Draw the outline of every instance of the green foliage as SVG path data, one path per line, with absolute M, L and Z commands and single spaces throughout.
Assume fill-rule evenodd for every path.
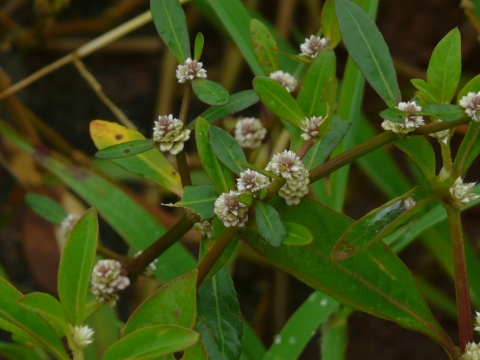
M 254 53 L 258 61 L 262 66 L 267 76 L 268 75 L 273 72 L 282 69 L 276 53 L 277 45 L 275 40 L 266 26 L 260 21 L 256 19 L 252 19 L 250 22 L 250 35 L 254 50 Z
M 32 193 L 28 193 L 25 197 L 25 201 L 28 206 L 36 213 L 48 221 L 53 222 L 51 223 L 61 224 L 62 222 L 68 215 L 63 208 L 54 201 L 48 197 L 43 195 Z
M 198 99 L 207 104 L 216 106 L 223 105 L 229 102 L 229 93 L 224 87 L 217 83 L 213 81 L 206 79 L 197 78 L 192 81 L 192 87 L 194 92 Z
M 324 36 L 330 41 L 330 47 L 335 48 L 341 39 L 340 31 L 337 18 L 335 12 L 335 0 L 327 0 L 324 4 L 321 15 L 321 24 Z
M 103 149 L 97 152 L 95 156 L 102 159 L 114 159 L 127 157 L 136 155 L 147 151 L 155 148 L 155 142 L 145 139 L 147 140 L 139 140 L 131 141 L 111 146 Z
M 211 185 L 201 185 L 197 186 L 189 186 L 185 187 L 184 191 L 184 195 L 181 201 L 173 205 L 175 206 L 188 208 L 198 214 L 203 219 L 208 219 L 214 217 L 214 202 L 219 196 L 215 188 Z
M 233 172 L 238 175 L 244 170 L 243 167 L 234 162 L 236 160 L 246 162 L 246 158 L 244 153 L 242 149 L 238 143 L 233 137 L 223 130 L 217 127 L 210 127 L 209 132 L 210 144 L 213 151 L 219 160 Z
M 194 50 L 194 59 L 198 61 L 200 60 L 203 51 L 204 43 L 204 38 L 202 33 L 198 33 L 195 39 Z
M 260 201 L 255 201 L 255 218 L 258 229 L 258 233 L 264 238 L 267 243 L 274 247 L 282 245 L 287 235 L 287 228 L 283 223 L 276 210 L 270 205 L 264 202 Z
M 287 234 L 286 232 L 286 237 L 283 243 L 284 245 L 297 246 L 307 245 L 313 241 L 313 236 L 309 229 L 302 225 L 290 222 L 285 222 L 284 224 L 286 228 Z
M 427 180 L 430 181 L 435 177 L 435 168 L 436 164 L 435 159 L 435 154 L 431 145 L 425 138 L 421 137 L 411 137 L 407 139 L 396 140 L 394 143 L 397 147 L 407 154 L 419 167 Z

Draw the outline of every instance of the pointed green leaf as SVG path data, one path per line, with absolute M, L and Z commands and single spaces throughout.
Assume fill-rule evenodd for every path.
M 247 161 L 244 153 L 242 149 L 236 140 L 229 134 L 223 130 L 217 127 L 211 127 L 209 130 L 209 134 L 211 147 L 213 151 L 220 161 L 231 170 L 238 175 L 243 171 L 244 171 L 243 167 L 234 162 L 234 160 Z
M 281 69 L 281 67 L 275 50 L 277 46 L 276 42 L 269 30 L 262 22 L 256 19 L 252 19 L 250 22 L 250 35 L 253 47 L 254 53 L 259 63 L 261 64 L 267 75 L 273 72 Z
M 290 93 L 281 85 L 274 80 L 267 77 L 256 77 L 253 81 L 253 87 L 258 96 L 268 109 L 281 118 L 287 121 L 297 127 L 302 127 L 302 122 L 305 118 L 305 115 Z
M 62 222 L 68 215 L 62 207 L 57 203 L 50 198 L 46 196 L 34 193 L 28 193 L 25 197 L 25 201 L 28 206 L 36 213 L 46 220 L 56 224 L 61 224 Z
M 136 155 L 147 151 L 155 148 L 155 141 L 144 139 L 146 140 L 139 140 L 131 141 L 107 147 L 97 152 L 95 155 L 97 158 L 106 159 L 110 159 L 123 158 Z
M 91 207 L 76 224 L 69 235 L 61 256 L 58 277 L 58 290 L 60 301 L 65 311 L 66 316 L 69 322 L 74 325 L 82 325 L 84 318 L 87 293 L 96 253 L 98 234 L 98 224 L 96 211 Z
M 284 223 L 287 232 L 286 237 L 283 244 L 291 246 L 301 246 L 309 244 L 313 241 L 313 236 L 309 229 L 299 224 L 294 223 L 290 222 L 286 222 Z
M 210 281 L 198 288 L 198 316 L 196 328 L 201 335 L 201 341 L 205 345 L 210 359 L 217 359 L 221 360 L 238 359 L 242 349 L 241 340 L 243 329 L 242 318 L 238 301 L 231 277 L 225 265 Z
M 326 102 L 323 102 L 324 94 L 330 79 L 336 75 L 336 59 L 333 50 L 329 49 L 324 49 L 315 58 L 307 71 L 297 98 L 297 102 L 300 107 L 308 118 L 315 116 L 327 116 Z M 334 95 L 336 98 L 336 93 Z
M 427 84 L 425 80 L 419 79 L 412 79 L 411 82 L 414 86 L 414 87 L 420 91 L 417 95 L 417 97 L 419 97 L 425 100 L 427 104 L 437 103 L 437 101 L 430 88 L 429 84 Z
M 431 145 L 426 139 L 420 136 L 413 136 L 407 139 L 400 139 L 395 141 L 394 144 L 400 149 L 408 155 L 419 167 L 422 171 L 425 177 L 428 181 L 432 180 L 435 176 L 435 172 L 436 162 L 435 154 Z
M 336 11 L 340 29 L 341 35 L 350 55 L 366 79 L 390 108 L 396 105 L 401 101 L 401 96 L 396 77 L 396 73 L 393 64 L 388 48 L 382 35 L 378 29 L 373 19 L 359 6 L 350 0 L 336 0 Z
M 213 81 L 207 79 L 203 79 L 197 78 L 192 81 L 192 87 L 194 92 L 200 101 L 210 105 L 221 105 L 225 104 L 229 102 L 229 93 L 224 87 L 217 83 Z
M 204 38 L 202 33 L 198 33 L 195 39 L 194 50 L 194 59 L 198 61 L 200 60 L 203 50 L 204 42 Z
M 392 121 L 399 123 L 404 123 L 405 121 L 405 117 L 409 115 L 409 113 L 396 108 L 389 108 L 380 112 L 379 116 L 384 119 Z
M 156 325 L 177 325 L 192 329 L 195 324 L 196 318 L 196 288 L 197 270 L 195 269 L 175 279 L 161 287 L 139 306 L 131 316 L 126 324 L 123 337 L 143 328 Z
M 182 192 L 182 186 L 179 174 L 177 172 L 161 152 L 157 149 L 153 149 L 130 157 L 111 160 L 114 163 L 129 171 L 139 175 L 152 181 L 164 188 L 180 196 Z M 97 149 L 101 150 L 110 146 L 136 140 L 145 140 L 145 137 L 139 132 L 116 123 L 99 120 L 95 120 L 90 123 L 90 134 L 94 142 Z
M 325 0 L 322 10 L 321 17 L 321 25 L 325 38 L 329 40 L 331 48 L 335 48 L 341 40 L 341 36 L 339 27 L 338 22 L 335 11 L 335 0 Z
M 48 323 L 36 313 L 23 307 L 16 302 L 23 295 L 18 291 L 5 280 L 0 277 L 0 328 L 19 336 L 33 343 L 49 352 L 58 359 L 64 360 L 68 360 L 69 358 L 58 336 Z
M 468 126 L 468 129 L 463 139 L 455 158 L 453 169 L 453 173 L 457 176 L 457 175 L 463 177 L 473 162 L 478 156 L 480 153 L 480 142 L 478 139 L 480 132 L 480 123 L 473 121 L 471 121 Z
M 49 356 L 41 349 L 37 347 L 35 348 L 30 346 L 15 344 L 10 343 L 0 342 L 0 354 L 3 355 L 6 359 L 13 360 L 50 360 Z
M 53 328 L 58 327 L 63 331 L 61 335 L 69 333 L 69 328 L 66 321 L 63 308 L 58 300 L 52 296 L 46 293 L 35 292 L 27 295 L 18 299 L 17 302 L 22 306 L 39 314 L 51 324 Z
M 464 109 L 460 106 L 448 104 L 428 104 L 421 112 L 417 113 L 421 115 L 433 116 L 442 120 L 447 121 L 452 121 L 460 118 L 465 115 Z
M 460 100 L 465 96 L 467 96 L 469 92 L 474 92 L 476 93 L 480 91 L 480 75 L 477 75 L 466 84 L 460 91 L 457 98 L 457 104 L 459 104 Z
M 324 205 L 305 197 L 300 204 L 294 207 L 287 206 L 283 199 L 275 198 L 272 203 L 281 216 L 306 227 L 312 232 L 315 240 L 309 245 L 297 247 L 285 246 L 273 247 L 263 242 L 251 232 L 244 231 L 240 234 L 248 246 L 280 268 L 290 273 L 313 288 L 326 294 L 345 305 L 354 309 L 366 312 L 379 317 L 393 321 L 404 327 L 427 335 L 451 352 L 453 346 L 448 336 L 434 318 L 417 287 L 408 269 L 382 242 L 377 242 L 366 251 L 350 259 L 338 262 L 330 258 L 330 253 L 337 240 L 354 221 Z
M 276 336 L 272 345 L 262 360 L 295 359 L 299 358 L 304 349 L 319 327 L 326 322 L 329 316 L 339 309 L 339 303 L 329 297 L 315 290 L 307 299 L 295 312 L 290 318 L 283 328 L 281 332 Z
M 103 360 L 148 359 L 156 359 L 161 356 L 177 352 L 185 349 L 193 345 L 199 340 L 199 333 L 183 327 L 172 325 L 162 325 L 160 326 L 152 326 L 143 328 L 132 333 L 122 338 L 110 347 L 103 356 Z
M 232 173 L 215 155 L 210 145 L 209 134 L 209 130 L 211 126 L 204 118 L 197 118 L 195 129 L 195 134 L 198 152 L 204 169 L 210 179 L 210 180 L 220 194 L 231 190 L 235 188 L 235 185 Z
M 187 58 L 191 57 L 189 36 L 188 31 L 185 14 L 178 0 L 150 0 L 150 6 L 154 23 L 160 36 L 164 42 L 170 49 L 180 63 L 183 64 Z
M 427 79 L 430 90 L 438 102 L 445 104 L 450 103 L 456 91 L 461 72 L 461 54 L 460 33 L 457 27 L 448 33 L 437 45 L 433 51 L 429 63 L 427 71 Z
M 309 150 L 303 159 L 303 162 L 308 170 L 310 170 L 322 164 L 340 143 L 347 133 L 352 124 L 351 122 L 340 118 L 336 116 L 333 116 L 329 131 L 320 142 L 315 143 Z
M 181 360 L 208 360 L 207 350 L 206 349 L 203 344 L 199 341 L 194 345 L 188 348 L 184 351 L 184 354 Z
M 217 120 L 237 112 L 245 109 L 258 102 L 259 98 L 253 90 L 246 90 L 237 93 L 230 96 L 230 101 L 223 105 L 216 106 L 212 106 L 207 110 L 198 116 L 210 122 Z M 192 129 L 195 127 L 195 120 L 189 124 L 187 128 Z
M 197 186 L 186 186 L 184 190 L 184 194 L 182 200 L 174 204 L 168 206 L 184 207 L 188 208 L 198 214 L 203 220 L 212 218 L 215 214 L 214 213 L 214 204 L 219 196 L 215 188 L 211 185 L 201 185 Z
M 371 246 L 376 242 L 381 240 L 395 231 L 400 226 L 411 220 L 425 210 L 426 206 L 433 198 L 432 193 L 420 187 L 417 187 L 403 195 L 394 199 L 371 211 L 360 219 L 347 229 L 337 242 L 332 250 L 331 257 L 337 260 L 343 260 L 357 255 Z M 413 207 L 411 200 L 417 202 Z
M 347 334 L 348 326 L 348 316 L 352 313 L 352 309 L 344 308 L 332 316 L 322 328 L 321 337 L 321 359 L 327 359 L 338 360 L 345 359 L 346 355 L 348 338 Z
M 282 245 L 287 235 L 287 230 L 285 226 L 279 216 L 276 210 L 270 205 L 261 201 L 255 201 L 255 218 L 258 229 L 259 234 L 264 238 L 266 242 L 272 246 L 278 246 Z

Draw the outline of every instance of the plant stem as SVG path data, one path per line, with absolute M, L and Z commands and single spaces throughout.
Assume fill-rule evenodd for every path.
M 185 149 L 181 150 L 176 156 L 176 160 L 183 187 L 192 185 L 188 164 L 186 156 Z M 188 111 L 191 99 L 192 94 L 192 90 L 191 83 L 187 82 L 185 86 L 184 94 L 180 111 L 179 119 L 185 124 L 187 119 Z
M 227 247 L 233 237 L 240 228 L 234 227 L 229 227 L 222 233 L 217 241 L 203 259 L 198 266 L 197 288 L 200 286 L 212 268 L 223 252 Z
M 131 281 L 134 282 L 138 276 L 142 273 L 145 268 L 169 248 L 191 229 L 196 221 L 198 221 L 197 216 L 190 214 L 185 214 L 178 222 L 156 241 L 145 250 L 141 254 L 126 265 L 126 270 L 128 271 L 128 275 Z
M 72 351 L 73 356 L 73 360 L 84 360 L 84 356 L 83 349 L 77 349 Z
M 473 331 L 472 326 L 470 298 L 468 279 L 465 255 L 464 242 L 462 228 L 460 213 L 460 210 L 449 205 L 445 205 L 447 212 L 453 254 L 454 270 L 454 276 L 459 324 L 460 346 L 463 355 L 466 346 L 469 342 L 473 342 Z
M 453 167 L 453 163 L 452 159 L 450 146 L 449 144 L 445 144 L 442 142 L 440 142 L 441 154 L 443 162 L 443 166 L 447 171 L 450 175 L 452 173 Z

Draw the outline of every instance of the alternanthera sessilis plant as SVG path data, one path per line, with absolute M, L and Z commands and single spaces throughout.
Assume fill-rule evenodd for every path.
M 472 305 L 480 306 L 479 290 L 469 280 L 460 211 L 477 203 L 476 183 L 464 181 L 467 171 L 480 152 L 477 136 L 480 130 L 480 75 L 459 87 L 461 71 L 460 32 L 454 28 L 438 43 L 431 56 L 425 80 L 411 79 L 417 91 L 413 98 L 402 98 L 389 50 L 372 17 L 378 2 L 365 1 L 362 8 L 350 0 L 327 0 L 323 5 L 321 28 L 316 35 L 309 35 L 293 54 L 262 21 L 252 19 L 240 1 L 209 1 L 210 6 L 238 46 L 254 73 L 252 89 L 230 95 L 222 86 L 208 78 L 209 65 L 201 60 L 203 46 L 213 46 L 198 33 L 192 50 L 184 11 L 177 0 L 151 0 L 151 10 L 159 35 L 180 64 L 171 76 L 184 86 L 183 102 L 177 114 L 158 114 L 152 122 L 152 140 L 125 126 L 99 120 L 91 122 L 91 136 L 99 151 L 97 155 L 148 179 L 180 199 L 169 206 L 181 208 L 184 214 L 169 230 L 160 226 L 152 213 L 141 206 L 127 192 L 92 171 L 79 168 L 45 148 L 32 145 L 2 121 L 0 132 L 41 164 L 93 206 L 81 217 L 69 215 L 49 198 L 30 193 L 26 202 L 38 213 L 61 227 L 66 237 L 58 277 L 58 299 L 45 293 L 22 294 L 1 278 L 0 327 L 14 334 L 15 346 L 39 360 L 47 353 L 58 359 L 81 359 L 101 334 L 86 322 L 101 308 L 115 307 L 124 289 L 132 286 L 140 276 L 153 275 L 165 284 L 149 296 L 120 327 L 120 336 L 104 350 L 103 359 L 174 358 L 173 354 L 183 352 L 182 359 L 297 359 L 316 330 L 323 324 L 322 353 L 333 350 L 341 360 L 345 344 L 328 340 L 331 319 L 345 322 L 352 310 L 363 311 L 423 334 L 439 344 L 451 360 L 479 359 L 480 352 L 472 333 L 480 328 L 478 316 L 473 323 Z M 277 267 L 302 280 L 315 291 L 295 313 L 267 351 L 243 318 L 228 269 L 241 242 Z M 415 277 L 396 255 L 424 230 L 444 219 L 448 220 L 451 258 L 442 260 L 452 263 L 459 329 L 459 343 L 454 343 L 432 314 Z M 386 203 L 355 221 L 341 213 L 349 164 L 392 142 L 414 162 L 422 175 L 422 184 L 401 191 L 393 185 L 395 195 Z M 352 140 L 362 129 L 361 101 L 365 79 L 385 102 L 379 125 L 384 131 L 357 144 Z M 97 212 L 109 222 L 137 254 L 129 258 L 113 253 L 99 244 Z M 210 183 L 194 186 L 184 144 L 196 142 L 196 151 Z M 198 262 L 178 241 L 192 228 L 202 234 Z M 337 80 L 336 49 L 342 40 L 350 56 L 343 76 Z M 457 126 L 468 123 L 468 129 L 453 159 L 450 140 Z M 211 107 L 202 114 L 189 114 L 189 105 L 194 96 Z M 256 117 L 241 117 L 241 111 L 260 101 L 265 110 Z M 239 112 L 235 125 L 225 129 L 215 121 Z M 382 173 L 380 162 L 378 176 L 395 185 L 394 174 Z M 166 160 L 167 153 L 175 156 L 176 168 Z M 468 251 L 469 261 L 479 261 Z

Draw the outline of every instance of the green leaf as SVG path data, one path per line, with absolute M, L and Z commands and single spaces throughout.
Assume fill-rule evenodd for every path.
M 480 141 L 478 141 L 478 136 L 480 133 L 480 124 L 477 122 L 471 121 L 468 126 L 468 129 L 463 139 L 455 158 L 453 169 L 453 173 L 457 176 L 457 175 L 463 177 L 473 162 L 478 156 L 480 153 Z
M 192 87 L 194 92 L 200 101 L 210 105 L 223 105 L 229 102 L 229 93 L 224 87 L 217 83 L 213 81 L 207 79 L 203 79 L 197 78 L 192 81 Z
M 134 249 L 138 251 L 146 248 L 161 236 L 165 231 L 158 221 L 154 216 L 120 188 L 90 170 L 74 166 L 62 158 L 57 158 L 44 152 L 40 152 L 13 131 L 8 125 L 0 121 L 0 132 L 27 152 L 43 166 L 74 191 L 84 200 L 95 208 L 98 212 L 127 243 Z M 191 254 L 177 242 L 158 258 L 156 275 L 162 282 L 166 282 L 196 267 L 196 262 Z
M 453 349 L 451 341 L 431 313 L 406 266 L 395 256 L 383 242 L 377 242 L 366 251 L 340 263 L 330 258 L 330 253 L 337 240 L 354 221 L 324 205 L 305 197 L 300 204 L 294 207 L 290 207 L 284 203 L 283 199 L 275 198 L 272 204 L 281 216 L 306 227 L 313 233 L 314 241 L 309 245 L 297 247 L 286 246 L 272 247 L 259 240 L 257 235 L 247 236 L 242 232 L 243 239 L 248 246 L 283 270 L 290 273 L 316 290 L 324 293 L 347 306 L 395 322 L 408 329 L 420 332 L 430 337 L 449 350 Z
M 425 80 L 421 79 L 412 79 L 411 82 L 414 86 L 414 87 L 420 91 L 417 95 L 417 97 L 421 98 L 429 104 L 436 103 L 437 103 L 437 101 L 431 90 L 429 85 Z
M 58 290 L 60 301 L 65 311 L 66 317 L 71 324 L 76 325 L 81 325 L 84 319 L 87 291 L 95 259 L 98 235 L 98 224 L 96 211 L 91 207 L 76 224 L 69 235 L 61 256 L 58 277 Z
M 209 132 L 210 142 L 212 150 L 220 161 L 231 170 L 238 175 L 243 171 L 244 171 L 243 167 L 235 163 L 234 160 L 247 161 L 244 153 L 242 149 L 236 140 L 229 134 L 222 129 L 215 127 L 210 127 Z
M 409 113 L 396 108 L 389 108 L 384 110 L 379 113 L 379 116 L 384 119 L 393 121 L 399 123 L 404 123 L 405 121 L 405 117 L 409 115 Z
M 15 344 L 10 343 L 0 342 L 0 354 L 6 357 L 6 359 L 13 360 L 48 360 L 50 359 L 46 353 L 42 349 L 38 348 L 34 348 L 30 346 Z
M 327 0 L 324 4 L 322 9 L 321 18 L 321 25 L 325 38 L 330 41 L 330 47 L 335 48 L 341 40 L 341 36 L 339 27 L 338 22 L 335 11 L 335 0 Z
M 343 260 L 356 255 L 365 250 L 376 242 L 381 240 L 395 231 L 400 226 L 405 224 L 424 210 L 428 202 L 433 200 L 432 193 L 420 187 L 417 187 L 403 195 L 394 199 L 371 211 L 360 219 L 347 229 L 337 242 L 332 250 L 331 257 L 337 260 Z M 409 208 L 408 199 L 416 201 L 415 206 Z
M 198 33 L 195 39 L 194 50 L 194 59 L 198 61 L 200 60 L 203 51 L 204 43 L 204 38 L 202 33 Z
M 18 291 L 5 280 L 0 277 L 0 328 L 19 336 L 33 343 L 49 352 L 58 359 L 68 360 L 69 358 L 59 338 L 55 332 L 38 314 L 19 305 L 16 301 L 23 295 Z
M 347 343 L 348 317 L 352 312 L 352 310 L 347 308 L 343 308 L 338 313 L 334 314 L 322 328 L 321 343 L 321 359 L 342 360 L 346 358 Z
M 197 118 L 195 129 L 195 134 L 198 152 L 204 169 L 206 172 L 210 180 L 220 194 L 226 192 L 226 193 L 235 188 L 235 183 L 231 172 L 215 155 L 210 145 L 209 132 L 210 125 L 204 118 Z
M 225 117 L 234 113 L 245 109 L 258 102 L 259 98 L 253 90 L 247 90 L 236 93 L 230 96 L 230 101 L 223 105 L 216 106 L 212 106 L 196 118 L 204 118 L 206 121 L 211 122 Z M 195 127 L 195 120 L 189 124 L 187 128 L 192 129 Z
M 351 122 L 340 118 L 336 116 L 333 116 L 329 132 L 324 136 L 322 140 L 314 144 L 309 150 L 303 159 L 303 162 L 308 170 L 310 170 L 322 164 L 340 143 L 347 133 L 352 124 Z
M 476 93 L 480 91 L 480 75 L 477 75 L 466 84 L 460 91 L 457 98 L 457 104 L 459 104 L 460 100 L 465 96 L 467 96 L 469 92 L 474 92 Z
M 126 158 L 111 160 L 114 163 L 129 171 L 148 179 L 154 182 L 158 185 L 180 196 L 182 193 L 182 186 L 180 177 L 178 173 L 158 149 L 152 149 L 152 150 Z M 125 127 L 116 123 L 99 120 L 95 120 L 90 123 L 90 135 L 97 149 L 101 150 L 110 146 L 130 141 L 141 140 L 145 140 L 145 138 L 140 132 Z
M 281 118 L 287 121 L 297 127 L 302 127 L 302 122 L 305 118 L 305 115 L 290 93 L 281 85 L 274 80 L 267 77 L 256 77 L 253 81 L 253 87 L 258 96 L 268 109 Z
M 156 359 L 160 356 L 177 352 L 185 349 L 195 344 L 199 338 L 199 334 L 189 329 L 183 327 L 172 325 L 162 325 L 160 326 L 152 326 L 143 328 L 128 335 L 113 344 L 106 352 L 103 357 L 103 360 L 148 359 Z
M 253 47 L 254 54 L 268 76 L 272 72 L 282 69 L 281 68 L 275 49 L 277 48 L 277 43 L 268 29 L 262 22 L 256 19 L 252 19 L 250 22 L 250 35 Z
M 195 269 L 175 279 L 161 287 L 139 306 L 131 316 L 126 324 L 123 337 L 143 328 L 156 325 L 176 325 L 191 329 L 195 326 L 196 316 L 196 288 L 197 270 Z
M 283 244 L 293 246 L 301 246 L 309 244 L 313 241 L 313 236 L 309 229 L 299 224 L 294 223 L 290 222 L 285 222 L 286 231 L 287 231 L 286 237 Z
M 62 332 L 58 335 L 68 334 L 70 331 L 65 318 L 64 311 L 59 301 L 52 296 L 46 293 L 34 292 L 18 299 L 17 302 L 22 306 L 37 313 L 50 323 L 54 328 L 59 327 Z
M 278 246 L 282 245 L 287 235 L 287 230 L 285 226 L 279 216 L 276 210 L 270 205 L 261 201 L 255 201 L 255 218 L 258 229 L 259 234 L 264 238 L 266 242 L 272 246 Z
M 336 9 L 341 35 L 350 55 L 366 79 L 390 108 L 396 105 L 401 101 L 401 96 L 396 77 L 396 73 L 393 64 L 388 48 L 382 35 L 375 24 L 374 20 L 359 6 L 350 0 L 336 0 Z
M 142 153 L 155 148 L 155 141 L 144 139 L 146 140 L 138 140 L 126 142 L 108 147 L 101 150 L 96 153 L 95 156 L 102 159 L 113 159 L 129 157 L 135 155 Z
M 214 204 L 219 196 L 215 188 L 211 185 L 200 185 L 198 186 L 186 186 L 184 190 L 184 194 L 182 200 L 174 204 L 169 204 L 169 206 L 182 207 L 188 208 L 198 214 L 203 220 L 212 218 L 215 214 L 214 213 Z
M 422 112 L 419 112 L 420 115 L 434 116 L 435 117 L 445 121 L 452 121 L 460 118 L 465 116 L 464 109 L 459 106 L 455 105 L 447 104 L 429 104 L 424 108 Z
M 154 23 L 160 36 L 164 42 L 170 49 L 180 63 L 183 64 L 187 58 L 191 57 L 189 36 L 188 31 L 185 14 L 178 0 L 150 0 L 150 6 Z
M 184 351 L 184 354 L 181 360 L 208 360 L 207 350 L 206 349 L 201 342 L 198 342 L 192 346 L 188 348 Z
M 461 73 L 461 54 L 460 33 L 458 28 L 454 28 L 439 42 L 433 51 L 429 63 L 427 71 L 427 79 L 430 90 L 438 102 L 445 104 L 450 103 L 455 93 Z
M 297 102 L 300 107 L 308 118 L 315 116 L 321 116 L 325 117 L 327 114 L 327 107 L 325 102 L 323 101 L 326 89 L 330 79 L 335 77 L 336 71 L 336 59 L 333 50 L 329 49 L 324 49 L 315 58 L 307 71 L 297 98 Z M 334 95 L 336 98 L 336 93 Z
M 243 329 L 242 318 L 237 297 L 235 291 L 231 277 L 225 265 L 210 281 L 199 287 L 198 292 L 198 316 L 196 328 L 201 335 L 201 341 L 205 345 L 210 359 L 222 359 L 226 360 L 239 358 L 242 349 L 241 340 Z
M 68 215 L 65 211 L 60 205 L 50 198 L 46 196 L 34 193 L 28 193 L 25 197 L 25 202 L 33 211 L 46 220 L 56 224 L 61 224 Z
M 424 137 L 420 136 L 413 136 L 407 139 L 400 139 L 393 142 L 397 147 L 408 155 L 419 167 L 427 180 L 430 181 L 435 177 L 435 171 L 436 163 L 435 154 L 431 145 Z
M 285 325 L 280 333 L 276 336 L 272 345 L 265 356 L 261 359 L 266 360 L 289 359 L 298 359 L 306 346 L 315 333 L 319 326 L 325 323 L 329 316 L 339 309 L 339 304 L 334 300 L 328 296 L 316 291 L 312 293 L 302 305 L 298 308 Z
M 245 169 L 249 169 L 253 170 L 270 178 L 275 179 L 281 180 L 283 178 L 262 168 L 244 161 L 238 160 L 233 160 L 233 162 L 245 168 Z

